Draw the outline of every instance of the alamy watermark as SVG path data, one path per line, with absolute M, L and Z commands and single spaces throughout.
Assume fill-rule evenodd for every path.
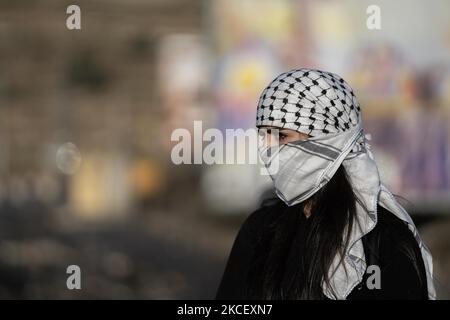
M 69 274 L 68 279 L 67 277 L 66 283 L 67 289 L 72 290 L 80 290 L 81 288 L 81 268 L 77 265 L 69 265 L 66 270 L 66 273 Z
M 203 125 L 202 121 L 194 121 L 192 131 L 185 128 L 178 128 L 174 130 L 171 135 L 171 141 L 176 143 L 173 147 L 171 153 L 171 159 L 173 163 L 177 165 L 184 164 L 205 164 L 209 165 L 226 164 L 262 164 L 266 163 L 261 159 L 261 150 L 266 150 L 269 157 L 271 153 L 276 154 L 278 143 L 279 130 L 275 128 L 260 128 L 262 129 L 250 128 L 246 130 L 241 128 L 235 129 L 225 129 L 225 132 L 215 128 L 209 128 L 203 131 Z M 278 166 L 277 157 L 274 156 L 272 166 Z M 261 170 L 261 174 L 267 174 L 266 170 Z
M 70 15 L 66 18 L 66 25 L 67 29 L 72 30 L 80 30 L 81 28 L 81 8 L 77 5 L 69 5 L 66 10 L 66 13 Z
M 380 30 L 381 28 L 381 10 L 379 6 L 377 5 L 369 5 L 366 10 L 366 12 L 369 16 L 367 17 L 366 24 L 367 29 L 372 30 Z

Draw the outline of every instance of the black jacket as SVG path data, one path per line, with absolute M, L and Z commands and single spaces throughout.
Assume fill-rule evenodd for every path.
M 379 205 L 378 210 L 378 221 L 376 227 L 362 239 L 368 267 L 374 264 L 379 266 L 381 275 L 381 289 L 370 289 L 365 285 L 367 278 L 370 274 L 366 273 L 361 283 L 348 295 L 347 299 L 351 300 L 362 299 L 427 299 L 427 290 L 425 269 L 420 250 L 412 233 L 404 222 Z M 257 242 L 267 236 L 266 229 L 287 207 L 283 202 L 278 201 L 268 206 L 264 206 L 252 213 L 245 221 L 241 227 L 233 245 L 223 276 L 216 295 L 216 299 L 224 300 L 233 299 L 246 299 L 244 286 L 247 282 L 248 273 Z M 289 210 L 295 209 L 293 205 Z M 264 239 L 270 243 L 270 239 Z

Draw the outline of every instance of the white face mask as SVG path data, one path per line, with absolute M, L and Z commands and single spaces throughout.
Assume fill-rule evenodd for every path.
M 358 138 L 362 136 L 362 129 L 358 126 L 353 129 L 345 132 L 314 137 L 303 140 L 294 141 L 286 144 L 260 149 L 260 156 L 268 171 L 274 183 L 274 187 L 277 195 L 282 200 L 289 206 L 297 204 L 307 199 L 325 185 L 332 177 L 354 146 Z

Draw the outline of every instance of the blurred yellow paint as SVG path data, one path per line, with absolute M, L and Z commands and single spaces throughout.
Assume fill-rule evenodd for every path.
M 148 159 L 142 159 L 137 161 L 133 166 L 130 171 L 130 178 L 131 184 L 136 195 L 139 199 L 147 198 L 159 192 L 163 184 L 163 175 L 160 168 L 157 164 L 152 161 Z
M 131 207 L 130 186 L 127 174 L 127 168 L 126 161 L 119 155 L 97 154 L 84 154 L 83 163 L 75 175 L 70 178 L 69 187 L 69 203 L 71 208 L 76 215 L 85 218 L 96 218 L 126 215 L 129 211 Z
M 231 84 L 230 82 L 231 87 L 235 90 L 241 90 L 249 92 L 252 92 L 256 90 L 260 90 L 263 83 L 266 79 L 266 73 L 262 64 L 258 62 L 253 61 L 248 61 L 233 70 L 230 78 Z

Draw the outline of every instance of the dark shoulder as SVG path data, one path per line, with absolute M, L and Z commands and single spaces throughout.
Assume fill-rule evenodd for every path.
M 264 202 L 258 209 L 254 211 L 248 216 L 246 218 L 241 226 L 239 233 L 244 234 L 250 233 L 255 235 L 259 233 L 270 225 L 276 220 L 280 213 L 286 205 L 281 201 L 275 201 L 268 204 Z
M 263 205 L 254 211 L 246 217 L 240 227 L 234 242 L 233 246 L 232 251 L 237 252 L 245 252 L 246 255 L 259 240 L 263 235 L 267 229 L 276 218 L 279 214 L 279 210 L 282 210 L 283 203 L 278 202 L 270 205 Z
M 376 225 L 375 230 L 381 236 L 384 243 L 394 247 L 400 243 L 405 243 L 412 246 L 417 245 L 416 241 L 413 234 L 409 228 L 407 223 L 396 216 L 391 212 L 384 208 L 385 207 L 378 206 L 378 220 Z
M 253 254 L 260 237 L 266 228 L 273 220 L 276 216 L 277 211 L 280 209 L 281 204 L 275 203 L 270 205 L 264 205 L 259 208 L 248 215 L 242 224 L 232 246 L 226 266 L 216 295 L 216 299 L 241 299 L 245 297 L 244 288 L 247 281 L 248 270 L 251 268 Z
M 421 254 L 419 246 L 414 236 L 413 232 L 409 229 L 408 224 L 383 207 L 379 206 L 378 209 L 378 219 L 377 224 L 373 230 L 367 235 L 366 243 L 369 243 L 369 255 L 372 247 L 376 251 L 381 264 L 389 265 L 401 261 L 404 263 L 422 264 L 421 259 Z
M 413 232 L 409 229 L 408 224 L 383 207 L 378 206 L 378 221 L 376 227 L 368 235 L 368 240 L 366 243 L 367 252 L 370 264 L 375 264 L 379 266 L 381 273 L 381 285 L 382 289 L 378 294 L 380 298 L 387 299 L 427 299 L 426 272 L 419 245 L 414 236 Z

